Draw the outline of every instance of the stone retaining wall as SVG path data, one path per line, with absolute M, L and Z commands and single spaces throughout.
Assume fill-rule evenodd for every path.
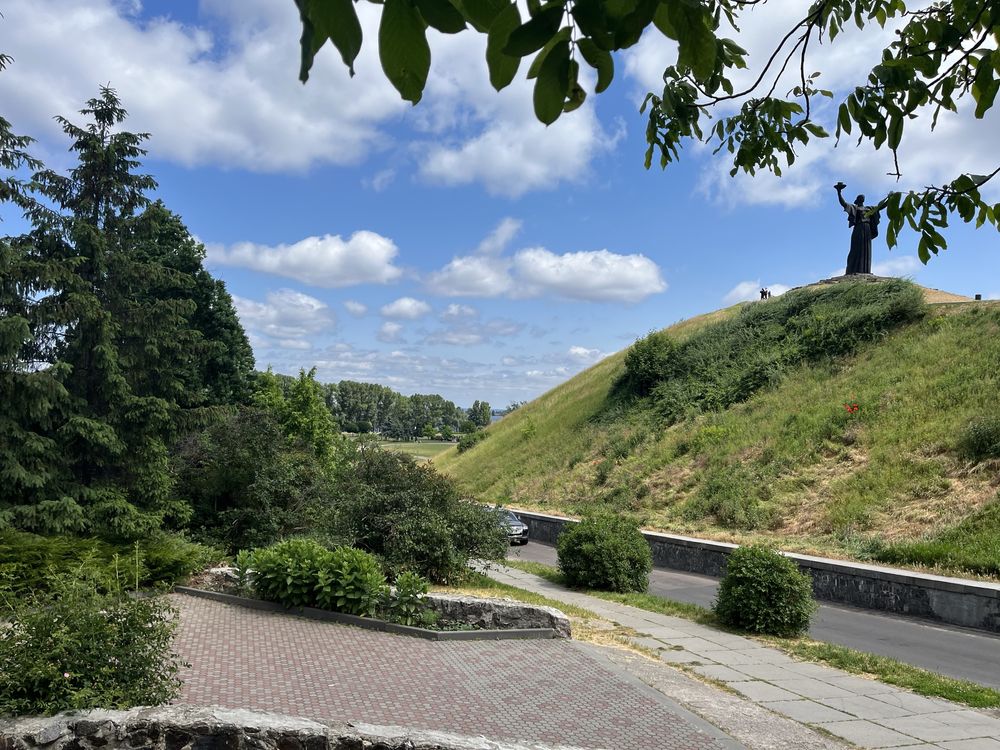
M 787 553 L 805 571 L 811 574 L 814 596 L 820 600 L 904 615 L 991 632 L 1000 633 L 1000 584 L 951 578 L 872 565 Z M 652 551 L 654 566 L 718 577 L 724 575 L 727 556 L 737 545 L 674 535 L 643 531 Z M 565 524 L 577 522 L 568 518 L 524 511 L 514 511 L 529 526 L 529 539 L 554 545 Z
M 565 614 L 554 608 L 506 600 L 434 593 L 427 595 L 426 600 L 431 609 L 437 612 L 442 619 L 473 626 L 485 630 L 525 629 L 548 628 L 554 630 L 557 637 L 571 638 L 570 622 Z
M 331 724 L 264 712 L 235 709 L 170 706 L 119 711 L 99 710 L 41 718 L 25 718 L 0 722 L 0 750 L 560 750 L 580 750 L 576 748 L 494 742 L 481 737 L 471 738 L 442 733 L 358 724 Z

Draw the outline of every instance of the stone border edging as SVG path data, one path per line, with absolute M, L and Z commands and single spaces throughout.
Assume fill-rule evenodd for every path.
M 270 612 L 286 613 L 311 619 L 349 625 L 376 631 L 421 638 L 426 640 L 439 641 L 516 640 L 535 639 L 551 639 L 559 636 L 554 628 L 517 628 L 496 630 L 438 631 L 326 610 L 308 607 L 288 608 L 278 603 L 182 586 L 173 586 L 173 592 L 252 609 Z
M 783 553 L 812 576 L 814 596 L 819 600 L 908 616 L 1000 634 L 1000 584 L 947 577 L 861 563 L 856 563 L 793 553 Z M 724 575 L 727 555 L 739 545 L 642 530 L 650 546 L 655 567 L 678 570 L 716 577 Z M 511 508 L 529 527 L 529 539 L 553 544 L 566 523 L 577 523 L 576 519 Z
M 49 717 L 25 717 L 9 720 L 0 719 L 0 750 L 34 750 L 41 747 L 47 750 L 196 750 L 208 748 L 255 748 L 259 750 L 430 750 L 581 750 L 565 746 L 490 740 L 484 737 L 470 737 L 444 732 L 354 723 L 333 723 L 255 710 L 176 705 L 126 710 L 94 710 L 64 713 Z

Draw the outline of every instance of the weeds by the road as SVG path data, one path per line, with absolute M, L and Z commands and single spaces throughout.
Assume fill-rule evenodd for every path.
M 819 642 L 805 637 L 789 638 L 747 636 L 761 641 L 767 645 L 781 650 L 801 660 L 822 663 L 843 671 L 907 689 L 924 696 L 941 698 L 977 708 L 1000 708 L 1000 691 L 969 681 L 947 677 L 891 658 L 848 648 L 843 646 Z M 587 590 L 588 595 L 657 613 L 685 618 L 705 625 L 719 627 L 713 611 L 696 605 L 671 600 L 650 594 L 620 594 Z M 564 585 L 562 574 L 555 567 L 535 562 L 508 559 L 504 564 L 541 577 L 553 583 Z M 566 605 L 554 601 L 554 606 L 566 609 Z

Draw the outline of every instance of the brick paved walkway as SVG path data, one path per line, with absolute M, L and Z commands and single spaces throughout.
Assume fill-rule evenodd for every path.
M 180 702 L 267 710 L 311 718 L 401 726 L 492 738 L 624 750 L 721 750 L 741 747 L 728 737 L 610 663 L 587 645 L 559 640 L 537 641 L 432 642 L 238 607 L 180 595 L 172 596 L 181 613 L 176 649 L 193 666 L 183 673 L 184 687 Z
M 864 748 L 888 748 L 962 750 L 1000 750 L 1000 711 L 977 711 L 945 700 L 924 697 L 877 681 L 865 679 L 818 664 L 796 661 L 777 649 L 763 647 L 759 642 L 680 618 L 657 614 L 573 591 L 517 569 L 504 567 L 486 572 L 502 582 L 584 608 L 638 632 L 635 644 L 658 653 L 663 661 L 684 666 L 704 676 L 721 681 L 756 704 Z

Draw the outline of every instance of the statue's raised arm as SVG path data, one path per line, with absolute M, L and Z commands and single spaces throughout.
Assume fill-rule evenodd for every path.
M 838 182 L 834 187 L 837 192 L 838 199 L 841 205 L 845 211 L 849 211 L 849 204 L 847 204 L 842 195 L 842 190 L 846 188 L 846 184 L 842 182 Z

